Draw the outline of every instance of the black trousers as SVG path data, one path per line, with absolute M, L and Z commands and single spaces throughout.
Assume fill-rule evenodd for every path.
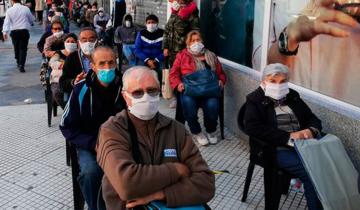
M 126 2 L 124 1 L 119 2 L 115 1 L 115 12 L 114 23 L 114 27 L 112 28 L 116 29 L 118 26 L 122 25 L 122 21 L 124 16 L 126 13 Z
M 28 44 L 30 36 L 29 31 L 26 29 L 21 29 L 19 30 L 12 30 L 10 34 L 14 48 L 15 54 L 15 58 L 17 62 L 18 65 L 24 66 L 26 61 L 27 52 Z
M 39 11 L 36 11 L 37 20 L 38 22 L 42 22 L 43 20 L 43 10 Z
M 0 40 L 3 41 L 4 41 L 3 36 L 2 30 L 5 17 L 0 17 L 0 30 L 1 28 L 0 33 Z

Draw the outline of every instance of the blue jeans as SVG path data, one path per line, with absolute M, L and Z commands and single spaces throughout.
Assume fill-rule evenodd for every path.
M 136 64 L 136 57 L 134 53 L 135 47 L 135 45 L 133 44 L 123 44 L 123 53 L 126 58 L 128 61 L 129 68 L 130 67 L 135 66 Z
M 202 131 L 198 120 L 198 109 L 201 107 L 203 111 L 204 119 L 204 125 L 206 129 L 206 132 L 211 133 L 216 131 L 218 115 L 219 113 L 219 99 L 215 97 L 209 98 L 197 98 L 181 94 L 180 98 L 182 105 L 184 117 L 188 124 L 192 134 L 198 134 Z
M 89 210 L 106 210 L 105 205 L 102 196 L 98 196 L 99 195 L 103 173 L 102 169 L 98 166 L 96 159 L 96 155 L 88 150 L 79 148 L 77 148 L 78 158 L 80 168 L 80 172 L 78 178 L 79 185 Z M 98 197 L 99 197 L 99 204 L 98 203 Z
M 284 170 L 290 174 L 295 176 L 299 178 L 304 185 L 305 195 L 307 202 L 307 203 L 309 210 L 317 210 L 322 209 L 322 206 L 320 201 L 317 196 L 315 189 L 298 155 L 295 150 L 278 150 L 277 153 L 277 160 L 279 168 L 283 169 Z

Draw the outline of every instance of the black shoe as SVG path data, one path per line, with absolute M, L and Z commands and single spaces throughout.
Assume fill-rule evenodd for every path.
M 25 73 L 25 70 L 23 66 L 19 65 L 19 70 L 21 73 Z

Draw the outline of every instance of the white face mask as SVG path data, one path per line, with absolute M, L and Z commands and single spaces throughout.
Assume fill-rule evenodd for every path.
M 175 1 L 171 4 L 171 8 L 176 11 L 178 11 L 180 9 L 181 5 L 176 1 Z
M 190 47 L 190 51 L 195 54 L 196 54 L 196 55 L 201 53 L 203 51 L 204 47 L 203 43 L 199 42 L 194 42 Z
M 104 13 L 102 12 L 100 12 L 98 13 L 100 17 L 103 17 L 104 15 Z
M 59 38 L 65 33 L 62 31 L 57 32 L 53 33 L 54 37 Z
M 146 24 L 147 30 L 152 33 L 153 32 L 157 30 L 157 24 L 151 24 L 153 23 L 149 24 Z
M 94 42 L 89 42 L 81 43 L 80 41 L 80 47 L 82 51 L 85 55 L 89 55 L 94 51 L 96 43 L 96 41 Z
M 125 27 L 129 27 L 127 28 L 131 27 L 131 21 L 125 21 Z
M 65 47 L 65 50 L 71 53 L 77 50 L 77 44 L 75 43 L 64 43 Z
M 145 93 L 143 97 L 138 99 L 134 98 L 128 93 L 126 91 L 126 95 L 132 100 L 132 106 L 128 108 L 131 114 L 142 120 L 149 120 L 153 118 L 157 113 L 159 110 L 159 105 L 160 99 L 159 95 L 155 96 L 150 96 L 149 94 Z
M 282 99 L 289 93 L 289 89 L 288 82 L 282 83 L 283 84 L 278 84 L 267 82 L 265 82 L 266 86 L 265 87 L 265 96 L 271 97 L 272 98 L 276 100 L 278 100 Z

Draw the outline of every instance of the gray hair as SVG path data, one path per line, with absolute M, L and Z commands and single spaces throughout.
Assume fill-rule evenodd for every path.
M 287 66 L 283 64 L 279 63 L 274 63 L 276 64 L 270 64 L 265 67 L 262 73 L 262 75 L 261 80 L 263 81 L 268 75 L 274 76 L 278 74 L 285 74 L 288 80 L 289 78 L 289 70 Z
M 121 89 L 126 90 L 128 89 L 128 81 L 133 72 L 138 72 L 136 75 L 136 80 L 139 81 L 145 73 L 150 72 L 153 77 L 155 80 L 158 86 L 160 87 L 160 83 L 158 79 L 158 75 L 156 71 L 152 70 L 149 68 L 145 66 L 134 66 L 125 71 L 122 77 L 123 88 Z

